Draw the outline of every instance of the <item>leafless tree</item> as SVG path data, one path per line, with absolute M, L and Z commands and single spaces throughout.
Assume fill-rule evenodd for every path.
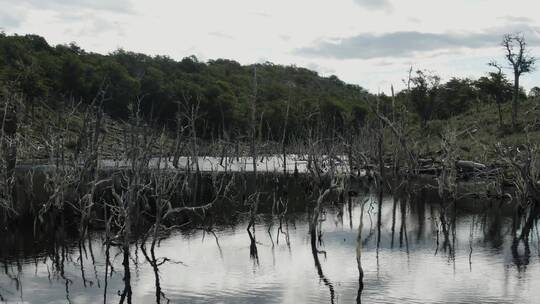
M 281 148 L 283 156 L 283 171 L 285 175 L 287 172 L 287 157 L 285 143 L 286 138 L 287 134 L 287 129 L 288 125 L 289 115 L 291 100 L 292 92 L 292 88 L 294 88 L 294 84 L 293 82 L 289 82 L 288 84 L 289 88 L 289 95 L 287 99 L 287 104 L 285 116 L 285 121 L 284 121 L 282 137 L 281 142 Z
M 0 211 L 4 212 L 4 216 L 14 211 L 14 204 L 15 168 L 17 157 L 17 108 L 21 97 L 6 90 L 4 90 L 1 94 L 0 113 L 0 172 Z
M 257 126 L 256 118 L 257 90 L 257 72 L 256 67 L 254 67 L 253 84 L 253 94 L 251 102 L 251 122 L 250 120 L 251 128 L 251 152 L 253 171 L 253 182 L 255 186 L 255 192 L 257 195 L 253 196 L 254 200 L 251 207 L 251 218 L 247 228 L 249 230 L 255 223 L 255 217 L 258 211 L 258 203 L 259 197 L 257 189 L 257 146 L 256 148 L 257 140 Z
M 514 75 L 514 87 L 512 109 L 512 128 L 516 129 L 519 97 L 519 81 L 522 74 L 531 72 L 534 68 L 535 63 L 537 59 L 529 54 L 524 36 L 519 33 L 515 34 L 506 34 L 503 38 L 502 45 L 506 52 L 506 56 Z

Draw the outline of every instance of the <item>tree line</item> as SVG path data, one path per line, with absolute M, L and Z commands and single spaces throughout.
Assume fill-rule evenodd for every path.
M 283 133 L 289 138 L 301 136 L 307 128 L 325 134 L 341 134 L 369 123 L 371 115 L 366 100 L 375 97 L 362 87 L 345 83 L 335 76 L 321 77 L 315 72 L 301 67 L 276 65 L 269 62 L 245 66 L 231 60 L 219 59 L 202 62 L 192 55 L 178 61 L 166 56 L 150 56 L 120 49 L 105 55 L 85 51 L 74 43 L 50 46 L 43 37 L 35 35 L 8 35 L 0 33 L 0 86 L 21 93 L 30 111 L 41 102 L 53 108 L 68 100 L 89 104 L 102 90 L 104 94 L 103 111 L 115 119 L 127 119 L 132 101 L 138 98 L 141 112 L 149 124 L 174 129 L 180 113 L 196 107 L 196 129 L 200 137 L 206 139 L 240 139 L 249 137 L 255 131 L 259 139 L 281 141 Z M 531 70 L 534 60 L 519 48 L 526 44 L 517 36 L 505 36 L 507 58 L 514 61 L 516 76 L 512 84 L 497 63 L 490 63 L 491 71 L 478 79 L 452 78 L 444 83 L 435 72 L 423 70 L 410 70 L 405 89 L 392 96 L 378 95 L 382 111 L 386 115 L 409 115 L 423 127 L 431 119 L 446 119 L 458 115 L 484 103 L 502 104 L 512 100 L 517 114 L 517 100 L 527 98 L 524 90 L 519 87 L 519 76 Z M 540 89 L 534 87 L 530 95 L 538 95 Z M 256 120 L 256 130 L 250 130 L 252 120 Z M 258 112 L 252 117 L 253 101 Z M 502 126 L 502 115 L 499 109 L 499 119 Z

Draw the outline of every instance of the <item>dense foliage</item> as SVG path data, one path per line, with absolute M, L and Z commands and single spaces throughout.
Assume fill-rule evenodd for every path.
M 410 77 L 410 93 L 401 92 L 400 97 L 410 110 L 416 114 L 422 127 L 425 127 L 428 121 L 434 119 L 441 120 L 445 120 L 458 115 L 464 113 L 473 108 L 478 109 L 482 104 L 491 103 L 497 104 L 499 109 L 500 123 L 502 125 L 502 117 L 500 111 L 501 104 L 508 102 L 512 99 L 512 89 L 513 85 L 500 70 L 497 72 L 490 72 L 476 80 L 465 78 L 457 78 L 453 77 L 445 83 L 441 83 L 440 76 L 428 71 L 417 71 Z M 524 101 L 527 97 L 522 87 L 520 90 L 520 99 Z
M 258 130 L 261 138 L 280 139 L 287 107 L 290 102 L 288 125 L 290 130 L 303 130 L 308 126 L 322 130 L 342 131 L 345 123 L 362 124 L 367 112 L 361 96 L 367 92 L 358 86 L 346 84 L 334 76 L 324 78 L 307 69 L 290 66 L 282 66 L 269 63 L 245 66 L 230 60 L 212 60 L 206 63 L 200 62 L 193 56 L 177 61 L 165 56 L 152 56 L 119 50 L 107 55 L 86 52 L 74 44 L 51 46 L 42 37 L 34 35 L 10 36 L 2 34 L 0 38 L 0 82 L 14 87 L 23 93 L 27 103 L 46 102 L 51 106 L 62 100 L 71 99 L 89 104 L 94 98 L 99 90 L 106 91 L 105 111 L 114 118 L 124 119 L 128 118 L 130 105 L 139 99 L 142 112 L 151 123 L 173 127 L 177 121 L 178 111 L 189 111 L 198 104 L 197 126 L 200 136 L 207 138 L 240 137 L 248 134 L 252 99 L 256 96 Z M 256 68 L 256 92 L 254 77 Z
M 169 127 L 172 131 L 184 115 L 196 108 L 196 125 L 198 136 L 204 138 L 244 138 L 250 134 L 251 104 L 256 96 L 256 130 L 260 139 L 280 140 L 286 124 L 288 137 L 307 134 L 308 129 L 323 135 L 341 133 L 365 125 L 370 114 L 365 100 L 376 100 L 367 91 L 358 86 L 344 83 L 335 76 L 320 77 L 316 72 L 294 66 L 284 66 L 267 63 L 244 66 L 235 61 L 222 59 L 200 62 L 193 56 L 177 61 L 165 56 L 149 56 L 120 49 L 108 55 L 86 52 L 75 44 L 50 46 L 43 37 L 35 35 L 7 35 L 0 32 L 0 85 L 21 92 L 30 108 L 39 103 L 45 103 L 52 108 L 69 100 L 90 104 L 101 90 L 105 92 L 104 111 L 115 119 L 127 119 L 133 106 L 139 104 L 141 111 L 150 124 Z M 381 111 L 388 115 L 411 115 L 424 127 L 429 120 L 446 119 L 465 112 L 480 103 L 495 103 L 499 105 L 511 99 L 512 85 L 500 71 L 489 73 L 477 80 L 452 78 L 444 84 L 434 72 L 417 71 L 410 76 L 409 89 L 398 92 L 395 98 L 379 96 Z

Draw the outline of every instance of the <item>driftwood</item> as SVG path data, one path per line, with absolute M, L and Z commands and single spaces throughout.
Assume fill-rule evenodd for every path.
M 487 168 L 487 166 L 483 164 L 472 161 L 461 160 L 457 160 L 455 164 L 457 168 L 458 168 L 462 170 L 480 171 L 488 169 Z
M 501 171 L 505 171 L 505 167 L 503 166 L 488 165 L 470 160 L 456 160 L 454 163 L 458 179 L 467 179 L 473 177 L 489 178 L 499 176 Z M 429 175 L 436 176 L 440 175 L 443 169 L 443 165 L 440 160 L 431 158 L 419 158 L 417 161 L 418 166 L 415 172 L 418 175 Z

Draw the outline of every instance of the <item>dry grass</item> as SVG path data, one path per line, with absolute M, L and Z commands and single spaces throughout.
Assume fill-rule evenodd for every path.
M 540 126 L 536 121 L 540 116 L 540 100 L 527 100 L 521 104 L 519 112 L 519 130 L 513 132 L 510 127 L 511 115 L 511 103 L 504 104 L 502 108 L 504 125 L 500 128 L 496 104 L 488 104 L 473 108 L 465 113 L 446 120 L 436 120 L 430 121 L 427 128 L 422 130 L 417 126 L 412 126 L 409 131 L 409 137 L 416 140 L 421 154 L 430 155 L 439 154 L 441 139 L 439 135 L 443 133 L 445 129 L 454 129 L 458 131 L 457 142 L 459 146 L 458 153 L 458 158 L 482 162 L 490 162 L 496 158 L 495 145 L 499 142 L 504 146 L 518 146 L 528 143 L 540 143 Z M 525 126 L 530 126 L 528 134 L 524 131 Z

